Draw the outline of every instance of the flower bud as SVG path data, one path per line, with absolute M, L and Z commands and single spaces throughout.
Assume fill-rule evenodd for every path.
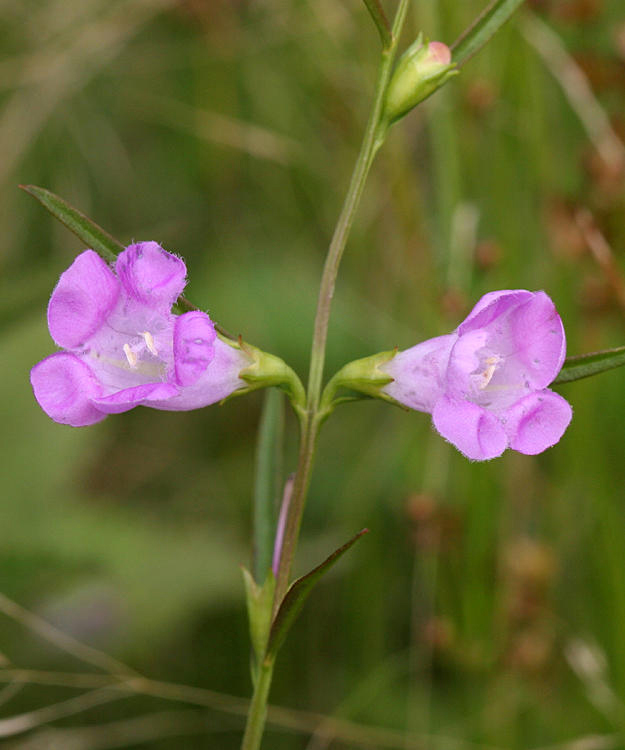
M 435 41 L 423 43 L 423 37 L 420 33 L 416 40 L 401 57 L 391 78 L 386 95 L 384 118 L 388 125 L 401 118 L 445 83 L 450 77 L 457 75 L 456 64 L 451 62 L 451 51 L 444 43 Z

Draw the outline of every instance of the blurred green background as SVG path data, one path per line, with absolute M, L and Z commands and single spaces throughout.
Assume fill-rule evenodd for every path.
M 3 0 L 0 4 L 0 292 L 0 365 L 3 384 L 0 521 L 0 591 L 70 635 L 153 678 L 248 697 L 249 657 L 240 564 L 249 564 L 253 462 L 262 393 L 190 414 L 137 410 L 79 430 L 51 423 L 34 402 L 28 380 L 29 367 L 54 350 L 45 325 L 46 297 L 82 245 L 16 185 L 37 183 L 63 196 L 124 242 L 154 239 L 187 259 L 191 297 L 227 329 L 282 357 L 304 377 L 321 266 L 366 120 L 378 56 L 378 38 L 362 4 L 356 0 Z M 345 723 L 314 737 L 299 713 L 276 716 L 263 745 L 269 750 L 368 748 L 567 748 L 579 750 L 625 748 L 625 371 L 618 370 L 559 389 L 573 404 L 575 419 L 559 445 L 537 458 L 510 453 L 491 463 L 470 464 L 432 432 L 429 417 L 370 402 L 343 406 L 323 430 L 297 565 L 301 573 L 365 525 L 372 530 L 313 593 L 279 658 L 271 702 L 388 730 L 349 738 Z M 547 290 L 563 315 L 571 354 L 625 344 L 625 11 L 622 0 L 536 0 L 514 18 L 451 84 L 394 128 L 372 171 L 342 267 L 329 335 L 328 376 L 350 359 L 449 332 L 486 290 L 518 287 Z M 0 738 L 12 750 L 127 748 L 238 748 L 244 720 L 219 710 L 219 698 L 203 694 L 208 710 L 142 695 L 32 719 L 30 732 L 15 735 L 5 719 L 85 695 L 85 688 L 11 684 L 0 691 Z M 61 672 L 99 672 L 34 633 L 32 624 L 0 598 L 0 666 Z M 485 4 L 482 0 L 415 0 L 409 14 L 405 44 L 421 30 L 450 44 Z M 285 473 L 295 468 L 296 426 L 290 414 L 286 423 Z

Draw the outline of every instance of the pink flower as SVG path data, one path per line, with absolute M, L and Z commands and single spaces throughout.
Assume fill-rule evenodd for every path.
M 176 317 L 170 309 L 186 285 L 186 266 L 182 260 L 164 250 L 155 241 L 130 245 L 117 258 L 114 271 L 92 250 L 84 251 L 61 276 L 48 305 L 48 324 L 52 338 L 64 351 L 53 354 L 32 367 L 31 381 L 35 396 L 42 409 L 55 421 L 74 426 L 90 425 L 100 421 L 110 414 L 123 412 L 140 405 L 166 410 L 186 410 L 198 408 L 222 400 L 238 389 L 247 387 L 238 374 L 252 362 L 243 352 L 219 339 L 208 315 L 195 310 Z
M 437 431 L 470 459 L 485 460 L 501 455 L 507 447 L 525 454 L 537 454 L 558 442 L 571 421 L 572 411 L 567 401 L 546 387 L 555 379 L 564 361 L 566 346 L 563 324 L 551 299 L 543 291 L 508 290 L 487 293 L 476 305 L 464 322 L 451 334 L 431 339 L 399 353 L 378 368 L 394 379 L 381 389 L 383 394 L 410 408 L 430 413 Z

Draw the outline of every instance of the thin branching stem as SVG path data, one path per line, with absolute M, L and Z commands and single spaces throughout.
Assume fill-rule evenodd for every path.
M 320 286 L 313 336 L 307 394 L 306 413 L 301 420 L 301 441 L 291 500 L 286 521 L 279 566 L 277 572 L 273 612 L 274 617 L 287 591 L 313 465 L 317 438 L 322 419 L 319 407 L 322 386 L 328 328 L 332 301 L 339 267 L 372 162 L 383 141 L 384 132 L 381 126 L 385 96 L 408 6 L 409 0 L 400 0 L 388 46 L 382 50 L 372 107 L 360 150 L 341 211 L 328 249 Z M 266 671 L 256 682 L 244 739 L 240 750 L 259 750 L 266 714 L 266 704 L 274 662 L 266 665 Z
M 380 127 L 384 98 L 409 0 L 401 0 L 393 26 L 393 39 L 390 47 L 382 52 L 371 113 L 343 206 L 328 251 L 321 281 L 312 343 L 307 398 L 307 418 L 304 423 L 297 471 L 295 477 L 289 515 L 287 519 L 281 563 L 277 574 L 276 601 L 280 602 L 286 591 L 299 534 L 301 519 L 310 478 L 316 440 L 320 426 L 319 403 L 322 385 L 330 311 L 339 267 L 370 168 L 376 153 L 381 144 Z

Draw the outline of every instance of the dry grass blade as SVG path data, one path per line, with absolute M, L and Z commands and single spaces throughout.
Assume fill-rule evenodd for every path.
M 24 155 L 58 105 L 78 91 L 122 50 L 127 42 L 153 17 L 171 4 L 171 0 L 130 0 L 110 6 L 102 2 L 97 10 L 105 8 L 107 12 L 88 16 L 81 28 L 74 28 L 68 39 L 52 40 L 45 53 L 36 53 L 26 59 L 21 55 L 14 65 L 20 68 L 23 84 L 8 99 L 0 116 L 0 150 L 3 156 L 0 166 L 0 185 L 5 181 Z
M 117 691 L 112 691 L 108 689 L 98 689 L 67 700 L 25 713 L 8 718 L 0 720 L 0 738 L 5 738 L 26 732 L 47 723 L 83 712 L 91 708 L 123 698 L 127 696 Z
M 24 683 L 15 682 L 11 682 L 3 687 L 5 688 L 0 689 L 0 706 L 8 702 L 18 693 L 24 688 Z
M 590 735 L 574 739 L 568 742 L 536 748 L 533 750 L 616 750 L 622 746 L 622 736 L 618 734 L 600 735 Z
M 586 209 L 581 209 L 575 213 L 575 220 L 589 249 L 611 287 L 620 306 L 625 308 L 625 279 L 615 259 L 614 253 L 590 211 Z
M 610 166 L 625 163 L 625 146 L 612 127 L 608 116 L 594 94 L 586 76 L 566 49 L 559 36 L 545 23 L 534 14 L 528 12 L 523 19 L 521 26 L 522 32 L 526 40 L 539 54 L 552 74 L 561 86 L 572 108 L 579 118 L 591 141 L 604 162 Z
M 177 101 L 163 97 L 155 97 L 144 94 L 139 97 L 141 107 L 139 113 L 142 117 L 168 126 L 182 132 L 189 133 L 205 141 L 239 150 L 256 158 L 287 165 L 302 161 L 304 155 L 299 143 L 288 137 L 258 125 L 199 108 Z M 133 99 L 137 101 L 137 93 L 133 91 Z
M 307 734 L 317 733 L 318 737 L 358 745 L 363 748 L 382 750 L 502 750 L 495 747 L 436 735 L 408 736 L 403 731 L 370 726 L 322 714 L 273 705 L 268 708 L 268 724 L 275 729 Z M 201 688 L 138 677 L 119 682 L 100 674 L 81 674 L 46 672 L 31 670 L 5 669 L 0 671 L 0 680 L 10 680 L 28 683 L 86 688 L 91 686 L 100 688 L 97 693 L 121 692 L 125 697 L 130 692 L 207 708 L 242 717 L 247 714 L 249 700 Z
M 25 609 L 0 592 L 0 611 L 8 617 L 19 623 L 32 632 L 51 643 L 58 648 L 89 664 L 100 668 L 112 674 L 127 676 L 132 676 L 137 674 L 134 670 L 108 655 L 102 652 L 82 643 L 71 636 L 63 632 L 33 613 Z
M 46 728 L 25 739 L 12 744 L 9 750 L 111 750 L 170 737 L 180 737 L 222 730 L 211 730 L 208 725 L 206 715 L 199 711 L 187 709 L 179 711 L 164 711 L 96 725 L 70 728 Z

